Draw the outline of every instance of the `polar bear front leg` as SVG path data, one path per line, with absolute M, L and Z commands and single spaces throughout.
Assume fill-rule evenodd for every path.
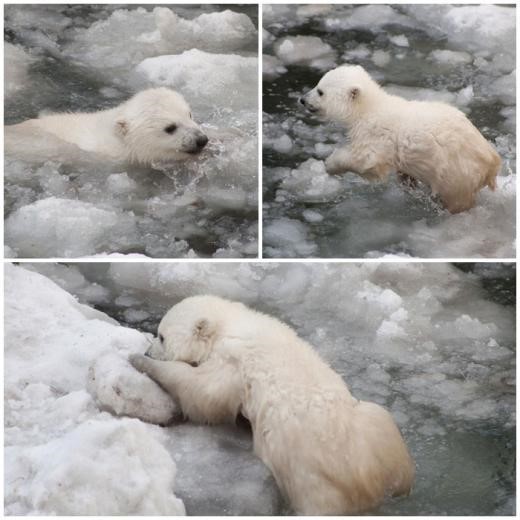
M 325 165 L 327 173 L 331 175 L 335 175 L 343 173 L 352 169 L 350 165 L 351 161 L 351 154 L 348 148 L 344 147 L 333 150 L 335 151 L 325 160 Z
M 155 381 L 174 397 L 179 400 L 182 411 L 185 416 L 196 422 L 213 423 L 235 422 L 242 403 L 242 389 L 241 380 L 236 367 L 222 361 L 208 361 L 195 368 L 186 363 L 177 361 L 160 361 L 141 355 L 131 355 L 129 361 L 137 370 L 146 374 Z
M 347 171 L 351 171 L 370 181 L 378 181 L 383 180 L 391 173 L 391 168 L 385 162 L 381 161 L 375 153 L 369 153 L 365 150 L 361 153 L 354 153 L 353 150 L 345 147 L 335 150 L 325 161 L 326 170 L 330 174 L 339 174 Z

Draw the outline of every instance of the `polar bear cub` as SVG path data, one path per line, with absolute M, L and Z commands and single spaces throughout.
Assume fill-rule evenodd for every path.
M 477 192 L 486 185 L 494 191 L 501 162 L 499 155 L 461 111 L 444 103 L 420 101 L 411 101 L 386 93 L 361 66 L 343 65 L 325 74 L 315 88 L 299 99 L 301 104 L 311 112 L 344 124 L 348 130 L 348 144 L 336 150 L 326 160 L 327 172 L 336 174 L 352 171 L 370 180 L 383 180 L 392 172 L 404 174 L 429 185 L 433 194 L 439 194 L 442 203 L 450 212 L 455 213 L 467 210 L 474 206 Z
M 8 154 L 11 141 L 14 150 L 16 145 L 15 140 L 23 136 L 49 134 L 88 152 L 92 152 L 113 160 L 148 165 L 156 161 L 180 160 L 192 157 L 203 149 L 209 140 L 193 120 L 189 106 L 181 94 L 167 88 L 155 88 L 141 91 L 119 106 L 111 109 L 90 113 L 66 113 L 49 115 L 6 127 L 6 150 Z
M 211 296 L 189 297 L 173 307 L 163 318 L 158 329 L 158 339 L 147 353 L 151 356 L 133 355 L 129 360 L 138 370 L 147 374 L 178 400 L 184 415 L 195 421 L 207 423 L 234 422 L 240 412 L 250 421 L 253 432 L 254 451 L 272 472 L 279 486 L 297 513 L 313 515 L 337 514 L 355 514 L 375 509 L 387 496 L 405 495 L 409 493 L 414 480 L 414 465 L 401 435 L 390 414 L 380 406 L 355 399 L 340 376 L 332 370 L 306 342 L 299 338 L 291 328 L 274 318 L 254 311 L 242 304 Z

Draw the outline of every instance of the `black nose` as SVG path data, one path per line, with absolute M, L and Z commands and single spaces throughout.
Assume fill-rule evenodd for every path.
M 197 147 L 200 149 L 202 149 L 208 142 L 208 138 L 206 135 L 202 135 L 202 136 L 197 137 L 196 142 Z
M 306 103 L 305 104 L 305 99 L 302 97 L 300 97 L 298 101 L 299 101 L 299 103 L 303 105 L 304 107 Z

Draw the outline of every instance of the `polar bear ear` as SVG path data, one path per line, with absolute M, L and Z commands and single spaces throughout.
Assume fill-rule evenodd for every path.
M 356 86 L 349 88 L 349 99 L 353 100 L 359 97 L 360 93 L 360 88 Z
M 126 135 L 128 132 L 128 124 L 126 120 L 117 120 L 115 125 L 117 134 L 122 137 Z
M 213 336 L 216 331 L 214 326 L 207 319 L 203 318 L 196 322 L 194 329 L 194 336 L 201 340 L 209 340 Z

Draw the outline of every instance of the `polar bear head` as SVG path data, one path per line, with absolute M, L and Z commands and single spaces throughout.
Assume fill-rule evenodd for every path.
M 360 116 L 360 112 L 367 104 L 368 100 L 372 98 L 375 92 L 381 90 L 377 84 L 361 66 L 343 65 L 326 73 L 320 80 L 317 86 L 300 98 L 298 102 L 310 112 L 328 119 L 346 123 L 350 123 Z
M 186 298 L 174 306 L 165 314 L 158 327 L 158 338 L 152 345 L 147 354 L 155 359 L 183 361 L 193 365 L 198 365 L 204 362 L 213 354 L 216 341 L 225 333 L 226 325 L 229 321 L 233 322 L 247 307 L 238 302 L 234 302 L 214 296 L 204 295 Z
M 192 157 L 200 152 L 206 145 L 208 141 L 207 137 L 193 120 L 190 108 L 182 95 L 168 88 L 156 88 L 141 91 L 119 107 L 115 124 L 116 135 L 122 140 L 129 161 L 144 164 L 150 164 L 155 161 L 181 160 Z

